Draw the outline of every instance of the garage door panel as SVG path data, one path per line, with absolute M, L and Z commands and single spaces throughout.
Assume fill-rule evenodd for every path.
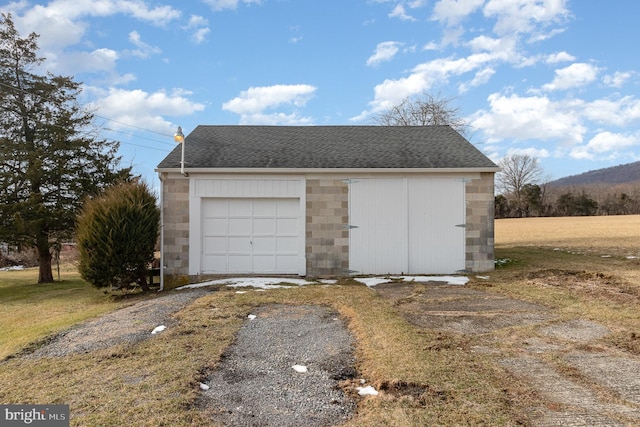
M 216 272 L 235 273 L 276 273 L 299 274 L 301 252 L 304 247 L 304 234 L 301 230 L 301 219 L 297 216 L 300 209 L 300 199 L 213 199 L 202 199 L 202 273 Z
M 278 218 L 276 221 L 276 226 L 277 234 L 280 235 L 287 234 L 292 235 L 296 235 L 297 231 L 298 219 L 296 218 Z
M 203 239 L 204 245 L 204 253 L 213 254 L 222 254 L 227 253 L 229 249 L 228 244 L 228 239 L 226 236 L 222 237 L 208 236 Z
M 286 217 L 297 218 L 299 215 L 299 205 L 297 204 L 288 203 L 283 201 L 278 201 L 277 205 L 276 203 L 277 215 L 279 217 Z
M 276 232 L 276 218 L 253 218 L 253 235 L 269 235 L 273 236 Z
M 250 236 L 252 232 L 252 219 L 248 217 L 249 218 L 228 218 L 228 233 L 230 234 L 243 235 Z
M 252 216 L 253 205 L 252 200 L 242 199 L 229 199 L 227 203 L 228 203 L 228 216 Z
M 276 257 L 273 255 L 254 255 L 253 260 L 253 272 L 258 273 L 266 273 L 276 271 L 276 260 L 275 262 Z
M 227 200 L 219 200 L 219 203 L 211 203 L 207 205 L 206 214 L 212 217 L 227 217 L 229 214 L 229 204 Z
M 224 218 L 204 218 L 203 223 L 203 232 L 205 235 L 210 234 L 221 234 L 225 235 L 229 233 L 228 226 L 228 220 L 225 216 Z
M 228 264 L 228 257 L 225 253 L 224 255 L 203 255 L 203 264 L 210 266 L 209 273 L 221 273 L 229 271 Z
M 252 250 L 251 245 L 251 238 L 246 236 L 228 236 L 228 252 L 237 255 L 243 254 L 244 255 L 250 255 Z
M 298 258 L 297 254 L 295 255 L 287 255 L 285 256 L 279 255 L 276 259 L 277 264 L 275 268 L 279 271 L 292 271 L 297 268 Z
M 297 253 L 298 238 L 295 236 L 278 236 L 276 239 L 276 253 L 280 254 L 293 253 Z
M 254 255 L 263 254 L 274 254 L 276 251 L 276 244 L 274 236 L 262 237 L 254 236 L 252 240 L 252 246 L 253 246 L 252 250 Z
M 247 256 L 243 255 L 229 254 L 227 263 L 229 272 L 237 272 L 250 271 L 252 265 L 251 258 Z
M 253 204 L 253 216 L 258 217 L 263 216 L 272 217 L 276 216 L 276 207 L 277 205 L 276 201 L 267 199 L 256 199 Z

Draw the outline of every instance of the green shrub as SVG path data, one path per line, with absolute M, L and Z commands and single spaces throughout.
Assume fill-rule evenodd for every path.
M 80 256 L 79 269 L 80 273 L 85 280 L 97 287 L 127 288 L 134 282 L 147 291 L 146 271 L 154 256 L 154 250 L 159 231 L 160 211 L 156 203 L 156 197 L 144 182 L 131 182 L 112 187 L 106 190 L 104 194 L 87 200 L 77 220 L 76 237 Z

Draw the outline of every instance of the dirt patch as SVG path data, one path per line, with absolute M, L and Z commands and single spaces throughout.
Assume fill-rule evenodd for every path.
M 438 331 L 432 350 L 452 345 L 487 354 L 508 373 L 525 381 L 541 398 L 540 402 L 532 402 L 528 414 L 533 426 L 609 426 L 640 425 L 640 361 L 636 355 L 620 351 L 622 345 L 607 345 L 620 341 L 635 349 L 636 335 L 624 336 L 616 335 L 603 325 L 584 319 L 563 320 L 550 308 L 466 287 L 436 283 L 420 284 L 403 282 L 379 285 L 374 288 L 382 297 L 390 299 L 406 319 L 416 326 Z M 566 272 L 544 271 L 527 278 L 539 285 L 569 287 L 596 297 L 605 297 L 615 301 L 635 301 L 639 298 L 633 293 L 626 292 L 616 278 L 579 272 Z M 420 397 L 430 395 L 421 390 Z
M 639 288 L 630 285 L 618 277 L 601 273 L 597 273 L 582 271 L 568 271 L 552 269 L 542 270 L 533 273 L 528 273 L 525 277 L 532 284 L 541 286 L 560 287 L 567 289 L 571 289 L 582 294 L 595 298 L 603 298 L 615 302 L 640 304 L 640 293 Z

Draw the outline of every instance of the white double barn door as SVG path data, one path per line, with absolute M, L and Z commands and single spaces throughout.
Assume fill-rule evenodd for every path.
M 354 179 L 349 185 L 349 224 L 356 227 L 350 230 L 349 267 L 355 274 L 449 274 L 465 269 L 465 185 L 462 179 L 391 178 L 380 179 Z

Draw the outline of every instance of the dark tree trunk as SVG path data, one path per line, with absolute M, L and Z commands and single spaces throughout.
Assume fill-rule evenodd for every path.
M 150 287 L 148 285 L 147 280 L 147 276 L 146 271 L 142 271 L 140 274 L 138 281 L 138 285 L 141 287 L 144 292 L 146 292 L 150 291 Z
M 50 252 L 50 247 L 47 234 L 43 232 L 38 236 L 37 241 L 37 247 L 39 262 L 39 270 L 38 283 L 50 283 L 54 282 L 54 277 L 53 279 L 51 260 L 52 262 L 52 256 Z

